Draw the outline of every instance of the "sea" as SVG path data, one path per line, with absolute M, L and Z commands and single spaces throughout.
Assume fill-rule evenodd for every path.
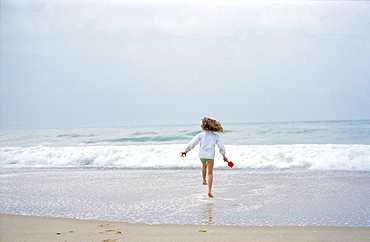
M 222 156 L 216 151 L 213 192 L 214 198 L 207 198 L 207 186 L 202 185 L 201 170 L 197 147 L 184 158 L 179 157 L 188 142 L 201 131 L 200 124 L 184 125 L 143 126 L 80 128 L 0 130 L 0 213 L 131 222 L 153 224 L 195 224 L 257 226 L 337 226 L 370 227 L 370 120 L 350 121 L 288 122 L 232 124 L 223 124 L 224 132 L 218 133 L 226 148 L 226 155 L 235 165 L 231 168 L 222 160 Z

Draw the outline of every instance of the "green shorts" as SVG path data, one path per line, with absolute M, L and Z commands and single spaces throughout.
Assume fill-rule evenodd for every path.
M 202 163 L 203 162 L 206 162 L 207 161 L 211 159 L 203 159 L 201 158 Z

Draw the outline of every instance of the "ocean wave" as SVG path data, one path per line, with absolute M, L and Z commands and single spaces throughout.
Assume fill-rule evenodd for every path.
M 115 143 L 152 143 L 163 142 L 182 141 L 190 139 L 188 137 L 180 136 L 143 136 L 139 137 L 125 137 L 113 139 L 89 141 L 84 142 L 87 144 L 97 144 L 102 143 L 106 144 Z
M 139 145 L 117 146 L 87 146 L 65 147 L 48 147 L 44 146 L 26 147 L 4 147 L 0 148 L 0 165 L 8 167 L 104 167 L 138 169 L 152 168 L 169 169 L 186 169 L 199 168 L 200 164 L 197 154 L 197 150 L 190 151 L 186 158 L 180 158 L 180 152 L 184 150 L 185 145 L 173 144 L 171 145 Z M 227 146 L 228 158 L 235 163 L 234 169 L 294 169 L 317 170 L 349 170 L 370 171 L 370 145 L 329 145 L 231 145 Z M 228 168 L 222 160 L 221 156 L 217 153 L 215 165 L 215 169 Z
M 88 135 L 72 134 L 62 134 L 55 136 L 58 138 L 84 138 L 92 137 L 96 136 L 92 134 Z

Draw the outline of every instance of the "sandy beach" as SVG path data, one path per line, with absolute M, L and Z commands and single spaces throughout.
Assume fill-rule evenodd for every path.
M 7 242 L 30 241 L 111 241 L 369 241 L 370 235 L 370 228 L 360 227 L 340 227 L 318 226 L 226 226 L 204 225 L 152 225 L 137 223 L 114 222 L 93 220 L 83 220 L 64 218 L 29 216 L 1 214 L 1 241 Z

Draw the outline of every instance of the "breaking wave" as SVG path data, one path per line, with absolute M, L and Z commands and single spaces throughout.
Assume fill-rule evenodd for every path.
M 8 167 L 100 167 L 134 169 L 188 169 L 199 168 L 200 164 L 197 154 L 197 150 L 190 151 L 186 158 L 179 158 L 180 153 L 185 147 L 185 145 L 173 144 L 168 145 L 139 145 L 117 146 L 93 146 L 59 147 L 36 146 L 32 147 L 4 147 L 0 148 L 0 165 Z M 235 163 L 234 169 L 294 169 L 317 170 L 349 170 L 370 171 L 370 145 L 340 145 L 328 144 L 322 145 L 300 144 L 294 145 L 227 145 L 227 157 Z M 216 156 L 215 168 L 222 168 L 229 169 L 222 160 L 218 153 Z

